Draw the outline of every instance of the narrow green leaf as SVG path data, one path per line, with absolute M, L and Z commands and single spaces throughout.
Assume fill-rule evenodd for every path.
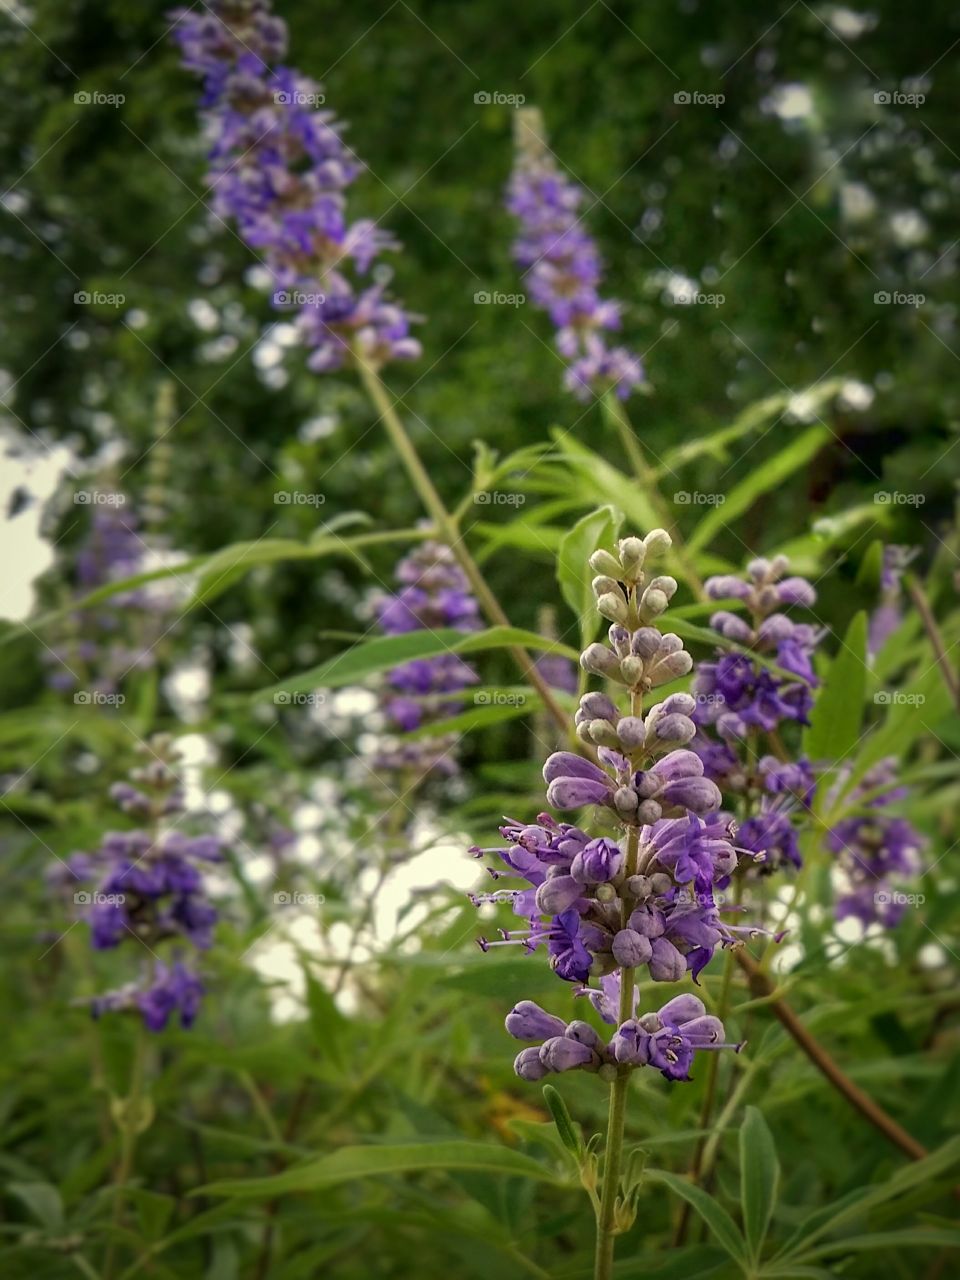
M 694 552 L 707 546 L 718 531 L 749 510 L 758 498 L 781 484 L 788 476 L 808 462 L 830 437 L 830 432 L 825 426 L 815 425 L 791 440 L 787 446 L 749 474 L 724 495 L 725 501 L 711 509 L 700 522 L 687 542 L 688 551 Z
M 746 1110 L 739 1136 L 741 1203 L 746 1240 L 752 1257 L 755 1261 L 759 1259 L 776 1201 L 779 1183 L 780 1170 L 774 1141 L 763 1115 L 758 1108 L 750 1106 Z
M 866 650 L 868 625 L 866 612 L 860 612 L 853 619 L 843 640 L 841 649 L 831 664 L 815 702 L 803 740 L 804 753 L 815 761 L 837 761 L 847 755 L 856 744 L 860 736 L 865 701 L 868 674 Z
M 691 1205 L 726 1252 L 745 1268 L 749 1265 L 749 1255 L 745 1242 L 731 1216 L 717 1201 L 699 1187 L 680 1176 L 661 1170 L 648 1169 L 645 1174 L 646 1179 L 660 1182 Z
M 573 1155 L 579 1159 L 583 1151 L 583 1140 L 580 1131 L 574 1124 L 563 1098 L 553 1086 L 548 1084 L 543 1086 L 543 1093 L 544 1099 L 550 1111 L 563 1144 Z
M 815 1248 L 798 1252 L 795 1256 L 799 1259 L 815 1259 L 850 1251 L 862 1252 L 874 1250 L 921 1246 L 938 1249 L 960 1249 L 960 1228 L 953 1230 L 933 1227 L 918 1226 L 846 1237 L 820 1245 Z
M 618 535 L 624 517 L 612 505 L 606 505 L 585 516 L 577 522 L 561 541 L 557 559 L 557 576 L 562 596 L 579 622 L 582 646 L 588 644 L 596 634 L 599 618 L 591 585 L 594 574 L 588 563 L 589 556 L 599 548 L 610 549 Z
M 466 633 L 450 628 L 413 632 L 397 636 L 381 636 L 348 649 L 321 665 L 259 692 L 256 697 L 260 699 L 272 699 L 283 705 L 283 695 L 323 688 L 335 688 L 362 681 L 372 675 L 413 660 L 443 653 L 469 653 L 515 646 L 563 655 L 576 660 L 579 652 L 566 645 L 547 639 L 535 633 L 511 627 L 492 627 L 483 631 Z
M 550 1182 L 559 1181 L 553 1171 L 530 1157 L 508 1148 L 486 1143 L 459 1141 L 437 1141 L 412 1144 L 344 1147 L 330 1155 L 293 1168 L 274 1176 L 242 1180 L 221 1181 L 202 1188 L 193 1193 L 208 1195 L 270 1197 L 289 1193 L 314 1191 L 357 1179 L 427 1170 L 452 1170 L 485 1171 L 506 1176 L 517 1176 Z

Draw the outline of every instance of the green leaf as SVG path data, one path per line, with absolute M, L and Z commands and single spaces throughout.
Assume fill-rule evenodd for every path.
M 724 1250 L 746 1269 L 749 1264 L 749 1255 L 743 1238 L 729 1213 L 706 1192 L 683 1177 L 661 1170 L 647 1169 L 645 1176 L 647 1180 L 659 1181 L 687 1202 L 699 1215 Z
M 804 753 L 815 761 L 838 761 L 849 753 L 860 738 L 868 675 L 866 656 L 868 622 L 866 612 L 860 612 L 853 619 L 844 638 L 841 649 L 831 664 L 816 700 L 803 740 Z
M 413 660 L 445 653 L 470 653 L 516 646 L 563 655 L 574 660 L 578 658 L 578 652 L 566 645 L 545 638 L 536 633 L 509 627 L 494 627 L 478 632 L 465 633 L 451 628 L 413 632 L 397 636 L 381 636 L 346 650 L 327 662 L 260 692 L 256 696 L 262 699 L 272 698 L 283 706 L 283 700 L 276 695 L 304 692 L 319 688 L 335 688 L 363 681 L 370 676 Z
M 563 1098 L 553 1086 L 548 1084 L 543 1086 L 543 1093 L 544 1099 L 550 1111 L 560 1137 L 564 1145 L 573 1155 L 579 1159 L 583 1151 L 583 1140 L 580 1132 L 573 1122 Z
M 868 1233 L 856 1236 L 844 1237 L 809 1250 L 804 1250 L 795 1255 L 799 1258 L 815 1259 L 833 1254 L 855 1251 L 859 1252 L 882 1249 L 892 1249 L 906 1246 L 913 1247 L 920 1246 L 937 1249 L 960 1249 L 960 1228 L 954 1230 L 934 1227 L 916 1226 L 889 1231 Z
M 739 1137 L 741 1192 L 741 1203 L 746 1240 L 752 1257 L 755 1261 L 759 1258 L 776 1202 L 780 1172 L 774 1141 L 763 1115 L 758 1108 L 750 1106 L 746 1110 Z
M 223 1181 L 201 1188 L 192 1194 L 267 1197 L 296 1192 L 310 1192 L 362 1178 L 428 1170 L 486 1171 L 504 1176 L 519 1176 L 547 1182 L 558 1182 L 557 1176 L 549 1168 L 528 1156 L 508 1148 L 486 1143 L 462 1141 L 438 1141 L 411 1144 L 344 1147 L 330 1155 L 293 1168 L 274 1176 L 254 1179 Z
M 867 1211 L 912 1189 L 934 1180 L 960 1162 L 960 1137 L 954 1137 L 924 1159 L 912 1162 L 900 1169 L 884 1183 L 849 1193 L 834 1205 L 819 1209 L 798 1225 L 794 1233 L 776 1256 L 775 1261 L 779 1262 L 808 1253 L 812 1244 L 824 1234 L 834 1232 L 849 1220 L 862 1218 Z
M 64 1220 L 63 1207 L 60 1194 L 57 1188 L 51 1184 L 40 1182 L 12 1182 L 7 1185 L 7 1191 L 21 1201 L 36 1219 L 49 1231 L 59 1231 L 63 1226 Z
M 789 445 L 748 475 L 725 495 L 725 502 L 716 506 L 705 515 L 687 542 L 688 551 L 695 552 L 707 546 L 719 530 L 750 509 L 759 497 L 778 486 L 796 470 L 808 462 L 830 437 L 831 433 L 825 426 L 816 425 L 794 438 Z
M 561 593 L 577 619 L 580 627 L 581 644 L 584 648 L 593 638 L 597 630 L 599 619 L 591 583 L 595 575 L 588 562 L 589 556 L 599 548 L 609 550 L 618 536 L 624 516 L 612 506 L 607 505 L 585 516 L 577 522 L 561 541 L 557 559 L 557 576 Z

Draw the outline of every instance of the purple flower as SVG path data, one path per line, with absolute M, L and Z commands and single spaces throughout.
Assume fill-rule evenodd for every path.
M 920 856 L 925 840 L 906 819 L 887 813 L 888 806 L 905 797 L 906 789 L 895 784 L 898 761 L 891 758 L 882 761 L 867 773 L 845 799 L 846 807 L 855 809 L 853 814 L 836 822 L 826 837 L 827 847 L 836 857 L 847 886 L 836 902 L 836 918 L 856 917 L 865 927 L 875 923 L 891 928 L 900 921 L 910 896 L 898 886 L 917 876 L 921 870 Z M 842 775 L 831 794 L 834 799 L 846 778 Z
M 603 269 L 597 247 L 582 223 L 579 211 L 586 193 L 558 169 L 541 135 L 543 126 L 538 112 L 528 110 L 518 113 L 520 128 L 516 163 L 508 189 L 506 205 L 521 227 L 514 244 L 514 258 L 523 271 L 523 282 L 533 302 L 547 313 L 557 329 L 556 344 L 560 353 L 569 363 L 563 386 L 584 401 L 610 390 L 624 400 L 645 380 L 641 360 L 623 347 L 608 348 L 603 333 L 620 328 L 620 304 L 599 297 Z
M 176 1009 L 184 1027 L 192 1025 L 203 990 L 200 979 L 177 960 L 169 966 L 155 956 L 168 944 L 180 949 L 185 943 L 201 951 L 210 947 L 217 911 L 206 894 L 204 869 L 223 860 L 220 841 L 211 835 L 191 835 L 165 825 L 166 818 L 183 812 L 182 795 L 171 763 L 176 759 L 169 737 L 158 735 L 145 747 L 151 762 L 133 771 L 130 783 L 118 784 L 112 789 L 124 808 L 150 821 L 149 828 L 105 833 L 97 850 L 73 855 L 68 865 L 74 884 L 91 883 L 92 889 L 74 894 L 74 900 L 84 908 L 94 950 L 114 949 L 133 940 L 156 958 L 153 971 L 140 981 L 97 997 L 91 1004 L 95 1015 L 122 1010 L 139 1010 L 149 1030 L 161 1030 Z
M 358 356 L 376 368 L 392 360 L 418 358 L 421 345 L 410 336 L 411 315 L 387 296 L 382 282 L 366 280 L 378 256 L 397 247 L 391 236 L 368 220 L 347 222 L 345 192 L 363 168 L 342 138 L 343 126 L 330 111 L 318 110 L 325 100 L 320 85 L 279 63 L 287 51 L 286 23 L 271 14 L 267 0 L 211 0 L 200 9 L 177 9 L 173 33 L 186 68 L 201 76 L 204 87 L 201 101 L 209 151 L 213 215 L 232 224 L 273 275 L 273 306 L 285 311 L 295 308 L 300 336 L 311 353 L 307 363 L 317 373 L 338 369 Z
M 641 704 L 647 692 L 690 668 L 676 661 L 664 679 L 653 673 L 663 657 L 687 659 L 681 641 L 649 625 L 645 612 L 662 613 L 676 585 L 671 578 L 646 576 L 645 560 L 670 545 L 667 533 L 655 531 L 645 539 L 627 538 L 618 544 L 617 553 L 596 552 L 590 563 L 599 573 L 592 586 L 600 602 L 620 592 L 623 616 L 634 624 L 616 623 L 608 631 L 609 646 L 590 645 L 585 669 L 605 673 L 632 692 L 627 715 L 607 693 L 589 692 L 581 698 L 575 721 L 578 738 L 596 748 L 596 759 L 566 750 L 551 753 L 543 768 L 548 803 L 559 810 L 599 804 L 604 827 L 619 826 L 617 840 L 541 814 L 533 824 L 507 820 L 500 830 L 507 846 L 472 852 L 497 855 L 501 865 L 488 870 L 498 887 L 473 899 L 475 903 L 509 904 L 524 926 L 500 930 L 499 941 L 479 940 L 481 948 L 515 945 L 532 954 L 545 946 L 553 971 L 588 997 L 604 1021 L 615 1027 L 621 1020 L 620 999 L 624 981 L 629 981 L 631 1009 L 636 1012 L 635 974 L 645 970 L 652 982 L 677 982 L 689 975 L 694 982 L 719 948 L 732 946 L 762 930 L 730 923 L 714 892 L 728 883 L 741 858 L 758 856 L 734 841 L 731 818 L 716 813 L 722 798 L 716 783 L 705 775 L 703 755 L 682 745 L 694 737 L 694 698 L 677 692 L 647 710 Z M 554 1016 L 525 1000 L 507 1018 L 510 1033 L 544 1041 L 537 1060 L 528 1051 L 516 1058 L 516 1071 L 523 1079 L 541 1079 L 543 1072 L 653 1065 L 673 1080 L 686 1078 L 695 1049 L 723 1046 L 723 1027 L 690 995 L 638 1020 L 628 1019 L 607 1046 L 587 1023 L 574 1021 L 561 1030 Z M 771 793 L 789 800 L 808 783 L 808 771 L 799 765 L 790 771 L 773 759 L 765 763 Z M 521 880 L 523 888 L 500 888 L 504 876 Z M 600 980 L 599 991 L 584 986 L 594 976 Z
M 449 547 L 433 541 L 424 541 L 398 563 L 396 570 L 400 591 L 377 601 L 377 612 L 381 627 L 388 636 L 448 628 L 464 631 L 475 630 L 480 624 L 479 607 Z M 462 691 L 479 681 L 475 669 L 454 653 L 410 661 L 389 672 L 383 705 L 390 729 L 406 734 L 424 725 L 448 719 L 462 709 Z M 442 734 L 420 740 L 388 743 L 378 751 L 374 765 L 379 769 L 411 770 L 423 776 L 450 775 L 456 771 L 455 740 Z

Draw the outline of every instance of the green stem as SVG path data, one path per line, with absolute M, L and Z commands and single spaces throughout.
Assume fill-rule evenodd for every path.
M 488 620 L 493 625 L 510 627 L 511 623 L 462 538 L 457 522 L 448 510 L 433 483 L 388 394 L 385 386 L 375 369 L 355 353 L 355 361 L 363 383 L 408 474 L 439 534 L 452 550 Z M 570 718 L 557 701 L 552 690 L 540 674 L 527 651 L 519 646 L 510 646 L 509 651 L 527 680 L 538 693 L 551 716 L 567 732 Z
M 615 1241 L 617 1231 L 616 1214 L 624 1141 L 627 1096 L 631 1071 L 630 1066 L 619 1066 L 611 1088 L 602 1181 L 602 1192 L 597 1222 L 594 1280 L 609 1280 L 612 1275 Z M 635 969 L 625 967 L 621 972 L 619 1019 L 620 1026 L 633 1017 Z M 639 848 L 638 828 L 630 826 L 627 836 L 625 878 L 637 873 Z M 620 901 L 621 927 L 625 927 L 632 909 L 631 902 L 624 896 Z M 631 714 L 638 717 L 642 711 L 642 696 L 631 692 Z
M 604 397 L 602 403 L 605 414 L 617 430 L 625 453 L 637 480 L 648 499 L 656 517 L 673 538 L 673 554 L 685 578 L 700 599 L 706 599 L 703 581 L 693 564 L 687 551 L 670 509 L 661 494 L 655 472 L 647 461 L 622 402 L 611 392 Z
M 108 1242 L 103 1270 L 103 1280 L 112 1280 L 116 1254 L 116 1237 L 123 1223 L 127 1185 L 133 1172 L 137 1138 L 140 1126 L 147 1043 L 145 1029 L 141 1021 L 138 1026 L 131 1069 L 130 1081 L 122 1112 L 120 1158 L 115 1176 L 113 1206 L 111 1220 L 111 1236 Z

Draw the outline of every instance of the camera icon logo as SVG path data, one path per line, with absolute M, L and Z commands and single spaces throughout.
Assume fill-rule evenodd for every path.
M 673 496 L 674 503 L 680 505 L 688 505 L 691 501 L 691 496 L 689 492 L 683 491 L 678 491 Z
M 292 501 L 292 496 L 290 492 L 286 491 L 279 491 L 274 494 L 274 501 L 275 505 L 290 505 Z
M 888 691 L 880 690 L 874 696 L 874 703 L 877 705 L 889 705 L 892 701 L 891 695 Z
M 892 94 L 888 91 L 876 91 L 873 96 L 874 103 L 878 105 L 889 105 L 892 100 Z
M 85 291 L 79 291 L 74 293 L 74 303 L 78 305 L 88 305 L 91 301 L 91 295 Z
M 275 705 L 289 705 L 291 702 L 291 694 L 287 691 L 283 690 L 277 692 L 274 696 L 274 701 Z
M 92 102 L 92 97 L 89 91 L 79 91 L 74 94 L 74 103 L 78 105 L 88 105 Z
M 482 691 L 475 693 L 474 700 L 475 705 L 480 706 L 489 705 L 491 702 L 491 698 L 489 693 Z
M 473 100 L 476 105 L 489 105 L 492 100 L 491 94 L 486 91 L 480 91 L 476 93 L 475 92 Z
M 90 692 L 81 690 L 76 692 L 73 700 L 76 705 L 90 705 L 92 698 Z
M 76 905 L 83 906 L 92 905 L 93 897 L 91 893 L 84 891 L 79 891 L 73 895 L 73 900 Z
M 491 301 L 491 294 L 487 291 L 479 291 L 474 294 L 473 300 L 476 305 L 488 305 Z
M 291 902 L 291 895 L 285 891 L 278 891 L 273 896 L 273 900 L 276 905 L 289 905 Z
M 887 291 L 879 291 L 874 294 L 874 303 L 878 305 L 889 305 L 892 300 L 891 294 Z
M 674 94 L 673 99 L 675 105 L 689 105 L 691 102 L 691 93 L 688 91 L 679 91 Z
M 292 93 L 285 91 L 276 91 L 274 94 L 274 100 L 277 105 L 293 105 L 294 97 Z

